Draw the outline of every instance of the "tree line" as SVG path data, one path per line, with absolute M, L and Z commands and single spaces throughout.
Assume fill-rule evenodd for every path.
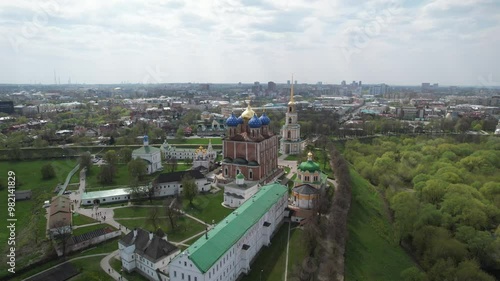
M 370 143 L 362 143 L 356 140 L 347 142 L 345 148 L 345 156 L 365 178 L 369 180 L 384 197 L 390 209 L 395 231 L 394 240 L 410 252 L 422 270 L 416 267 L 402 272 L 402 280 L 436 281 L 441 280 L 495 280 L 491 274 L 500 270 L 500 226 L 500 139 L 493 137 L 485 137 L 474 143 L 458 141 L 462 138 L 431 138 L 420 136 L 418 137 L 388 137 L 372 139 Z

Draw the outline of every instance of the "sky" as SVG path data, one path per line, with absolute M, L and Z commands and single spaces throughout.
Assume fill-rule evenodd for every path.
M 151 0 L 104 1 L 100 0 L 72 1 L 68 0 L 0 1 L 0 83 L 31 83 L 54 84 L 54 76 L 61 84 L 72 83 L 102 84 L 121 83 L 166 83 L 183 82 L 206 83 L 251 83 L 255 81 L 285 83 L 293 74 L 298 83 L 317 83 L 339 84 L 343 81 L 361 81 L 365 84 L 385 83 L 391 85 L 419 85 L 424 82 L 446 85 L 500 86 L 500 0 L 344 0 Z

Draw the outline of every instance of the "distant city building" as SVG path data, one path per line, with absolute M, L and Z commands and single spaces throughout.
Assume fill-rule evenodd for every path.
M 296 104 L 294 98 L 294 89 L 292 84 L 290 91 L 290 99 L 287 110 L 285 118 L 285 123 L 282 129 L 282 136 L 280 146 L 280 150 L 282 154 L 296 155 L 301 153 L 305 145 L 305 141 L 301 139 L 300 132 L 300 125 L 298 122 L 298 114 L 296 110 Z
M 383 83 L 382 84 L 376 85 L 371 86 L 370 89 L 370 95 L 384 95 L 388 93 L 389 91 L 389 86 Z
M 13 114 L 14 112 L 14 105 L 13 101 L 0 101 L 0 112 L 9 114 Z
M 424 93 L 431 93 L 437 90 L 438 90 L 439 86 L 438 83 L 434 83 L 432 86 L 430 83 L 422 83 L 421 86 L 421 92 Z
M 133 150 L 132 154 L 132 158 L 135 159 L 139 158 L 144 160 L 147 165 L 147 174 L 151 174 L 163 169 L 161 162 L 161 153 L 160 149 L 149 145 L 148 137 L 146 134 L 143 138 L 143 146 L 137 149 Z
M 268 91 L 272 91 L 272 92 L 276 91 L 276 83 L 275 83 L 271 81 L 269 81 L 268 84 Z
M 138 228 L 130 232 L 119 240 L 118 244 L 123 271 L 129 272 L 136 271 L 145 277 L 149 280 L 160 281 L 168 281 L 168 267 L 173 258 L 180 253 L 180 249 L 166 240 L 166 236 L 160 228 L 154 233 Z
M 271 239 L 280 227 L 283 221 L 287 204 L 288 187 L 274 183 L 263 187 L 249 200 L 244 203 L 180 254 L 173 259 L 169 266 L 169 273 L 170 281 L 214 281 L 218 280 L 231 281 L 237 280 L 243 274 L 249 274 L 251 263 L 262 248 L 270 245 Z

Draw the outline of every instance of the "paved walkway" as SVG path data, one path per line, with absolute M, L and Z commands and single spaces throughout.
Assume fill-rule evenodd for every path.
M 116 250 L 111 253 L 107 255 L 100 261 L 100 265 L 103 270 L 111 277 L 115 280 L 122 280 L 126 281 L 127 279 L 123 277 L 122 277 L 121 273 L 113 269 L 110 265 L 110 260 L 116 256 L 119 256 L 119 250 Z
M 287 281 L 288 271 L 288 267 L 289 249 L 290 236 L 291 226 L 291 222 L 288 222 L 289 225 L 288 232 L 287 246 L 286 253 L 285 273 L 285 276 L 284 281 Z

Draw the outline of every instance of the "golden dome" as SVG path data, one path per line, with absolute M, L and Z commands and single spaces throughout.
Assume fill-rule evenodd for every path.
M 253 117 L 255 113 L 250 106 L 250 104 L 249 104 L 246 109 L 241 115 L 244 119 L 249 119 Z
M 314 155 L 310 152 L 308 152 L 307 156 L 310 157 L 312 157 Z

